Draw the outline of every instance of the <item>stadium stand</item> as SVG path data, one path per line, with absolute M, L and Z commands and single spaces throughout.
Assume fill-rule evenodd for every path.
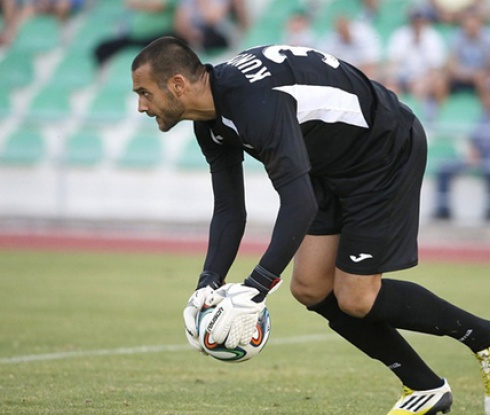
M 119 167 L 128 168 L 141 168 L 146 169 L 158 166 L 163 161 L 162 146 L 162 139 L 155 134 L 149 134 L 147 131 L 142 134 L 138 132 L 135 136 L 131 137 L 117 162 Z
M 85 131 L 81 130 L 69 136 L 66 140 L 62 159 L 65 164 L 70 167 L 81 167 L 85 168 L 89 167 L 93 167 L 100 164 L 104 157 L 104 148 L 102 139 L 100 135 L 97 131 Z
M 91 7 L 71 19 L 65 28 L 52 16 L 36 16 L 24 25 L 12 45 L 0 55 L 0 89 L 7 92 L 0 95 L 0 120 L 16 120 L 23 125 L 58 123 L 61 130 L 67 124 L 71 124 L 76 133 L 66 141 L 66 161 L 69 166 L 91 166 L 110 161 L 100 128 L 116 123 L 140 119 L 131 100 L 130 63 L 138 50 L 128 49 L 111 59 L 101 71 L 97 69 L 92 52 L 97 43 L 120 30 L 119 26 L 124 17 L 124 9 L 118 0 L 90 2 Z M 278 42 L 286 20 L 291 11 L 310 3 L 314 6 L 314 30 L 319 34 L 325 31 L 339 12 L 355 16 L 360 12 L 360 0 L 326 0 L 307 3 L 299 0 L 270 0 L 240 43 L 240 49 L 254 45 Z M 479 104 L 475 96 L 469 93 L 450 95 L 429 129 L 431 142 L 430 151 L 431 163 L 436 163 L 437 155 L 454 152 L 454 145 L 472 125 L 479 111 Z M 155 169 L 170 161 L 162 155 L 162 148 L 156 136 L 145 129 L 129 140 L 120 156 L 112 160 L 116 165 L 134 169 Z M 0 141 L 1 163 L 18 161 L 29 164 L 38 161 L 45 156 L 42 129 L 21 128 L 12 136 Z M 380 0 L 380 9 L 375 24 L 384 41 L 395 28 L 404 23 L 406 9 L 411 0 Z M 190 139 L 174 162 L 176 169 L 206 169 L 199 148 Z M 411 106 L 417 114 L 424 116 L 420 104 L 409 95 L 400 98 Z M 44 78 L 40 76 L 38 61 L 52 63 L 52 71 Z M 451 27 L 440 25 L 441 30 L 449 39 Z M 220 60 L 221 56 L 203 56 L 203 60 Z M 90 132 L 84 131 L 85 127 L 77 127 L 83 120 L 83 125 L 92 125 Z M 74 102 L 81 108 L 81 112 L 74 111 Z M 22 101 L 21 110 L 13 102 Z M 257 168 L 251 161 L 250 168 Z M 87 151 L 82 150 L 85 143 Z
M 14 132 L 9 136 L 0 152 L 0 164 L 12 166 L 28 166 L 36 164 L 42 160 L 45 155 L 45 142 L 40 131 L 33 128 L 20 128 Z

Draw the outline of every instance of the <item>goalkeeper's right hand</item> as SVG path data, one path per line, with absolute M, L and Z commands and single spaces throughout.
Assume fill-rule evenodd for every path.
M 200 276 L 196 291 L 190 297 L 187 305 L 184 310 L 183 314 L 186 336 L 189 343 L 195 350 L 199 351 L 203 351 L 203 350 L 199 343 L 197 324 L 197 316 L 204 306 L 212 303 L 214 295 L 214 290 L 220 287 L 224 283 L 221 277 L 215 273 L 204 271 Z

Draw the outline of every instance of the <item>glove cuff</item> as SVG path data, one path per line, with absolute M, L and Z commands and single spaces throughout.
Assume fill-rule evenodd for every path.
M 264 297 L 281 281 L 280 277 L 270 272 L 260 265 L 257 265 L 249 276 L 244 280 L 244 285 L 252 287 L 257 289 Z
M 224 282 L 224 280 L 221 276 L 216 273 L 209 271 L 204 271 L 200 274 L 199 278 L 198 283 L 196 290 L 209 286 L 213 289 L 215 290 L 222 286 Z

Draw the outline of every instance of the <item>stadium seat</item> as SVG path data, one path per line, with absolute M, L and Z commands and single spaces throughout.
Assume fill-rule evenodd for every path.
M 439 166 L 443 163 L 461 158 L 461 154 L 458 143 L 457 136 L 450 134 L 436 134 L 433 136 L 429 137 L 428 144 L 428 156 L 426 174 L 430 175 L 435 174 Z
M 182 152 L 180 152 L 180 156 L 176 163 L 177 168 L 185 170 L 204 170 L 204 171 L 208 169 L 208 165 L 206 161 L 196 140 L 193 138 L 188 140 Z
M 102 10 L 96 9 L 89 12 L 84 18 L 82 22 L 70 44 L 70 48 L 84 54 L 91 55 L 98 43 L 105 39 L 114 37 L 117 33 L 117 29 L 118 23 L 122 17 L 123 9 L 120 5 L 116 11 Z M 106 2 L 96 2 L 101 4 Z
M 114 56 L 108 63 L 105 75 L 106 79 L 104 85 L 109 88 L 118 88 L 122 90 L 126 90 L 128 92 L 132 91 L 132 87 L 131 68 L 132 62 L 141 49 L 138 48 L 128 48 Z
M 394 30 L 408 22 L 407 17 L 408 10 L 412 0 L 391 0 L 389 1 L 381 1 L 379 4 L 379 14 L 375 22 L 375 27 L 381 37 L 383 45 L 386 45 L 388 39 Z
M 37 121 L 58 121 L 66 119 L 70 114 L 71 109 L 70 108 L 69 95 L 70 91 L 63 86 L 57 83 L 55 78 L 53 82 L 41 89 L 31 102 L 27 114 L 29 119 Z
M 117 160 L 117 164 L 121 167 L 130 168 L 153 168 L 162 163 L 162 140 L 156 135 L 145 133 L 134 136 L 130 139 L 120 158 Z
M 99 134 L 95 131 L 81 129 L 80 131 L 68 137 L 65 146 L 63 154 L 63 163 L 71 167 L 92 167 L 98 164 L 103 160 L 104 154 L 103 142 Z
M 32 165 L 37 163 L 45 156 L 45 145 L 44 140 L 41 134 L 38 130 L 25 128 L 21 128 L 8 137 L 3 147 L 0 151 L 0 164 L 21 166 L 26 165 Z
M 99 122 L 114 122 L 123 120 L 126 116 L 128 112 L 127 103 L 128 96 L 131 90 L 127 90 L 126 88 L 115 87 L 111 85 L 105 86 L 104 84 L 98 91 L 92 102 L 90 104 L 87 112 L 85 116 L 87 120 Z
M 57 83 L 64 88 L 71 89 L 77 89 L 87 87 L 94 80 L 96 72 L 95 63 L 92 56 L 85 51 L 80 51 L 72 47 L 71 47 L 56 69 L 53 76 Z
M 301 3 L 297 0 L 271 0 L 264 13 L 249 29 L 242 42 L 242 49 L 265 44 L 280 43 L 282 39 L 285 23 L 290 14 L 301 6 Z
M 11 111 L 12 107 L 11 109 L 10 91 L 4 89 L 4 93 L 0 93 L 0 118 L 2 118 L 9 115 Z
M 60 45 L 61 43 L 60 24 L 55 16 L 41 15 L 36 15 L 25 22 L 21 27 L 14 41 L 10 47 L 17 51 L 30 54 L 46 52 Z
M 2 61 L 0 61 L 0 90 L 4 91 L 13 89 L 23 87 L 31 83 L 34 79 L 34 70 L 32 58 L 29 54 L 24 53 L 10 49 L 6 54 Z
M 450 95 L 442 106 L 437 117 L 437 122 L 440 129 L 468 134 L 471 130 L 481 111 L 481 105 L 476 95 L 472 93 L 463 92 Z

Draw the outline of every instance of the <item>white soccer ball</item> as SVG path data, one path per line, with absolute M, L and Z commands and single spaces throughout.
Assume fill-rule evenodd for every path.
M 266 344 L 269 338 L 270 332 L 270 316 L 267 308 L 265 306 L 260 314 L 253 337 L 249 344 L 245 345 L 239 345 L 233 349 L 226 348 L 224 344 L 219 344 L 214 342 L 212 335 L 207 332 L 206 328 L 210 322 L 212 312 L 216 307 L 209 307 L 198 313 L 197 320 L 197 325 L 199 337 L 199 341 L 201 346 L 207 354 L 218 360 L 229 362 L 240 362 L 248 360 L 259 354 Z

